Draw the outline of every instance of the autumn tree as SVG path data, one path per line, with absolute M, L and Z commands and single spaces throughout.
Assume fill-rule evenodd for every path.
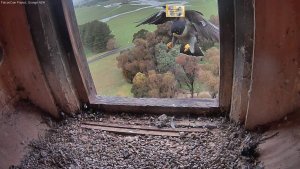
M 177 88 L 176 90 L 176 81 L 175 76 L 172 72 L 168 71 L 169 72 L 164 73 L 162 79 L 160 89 L 160 98 L 173 98 L 175 96 Z
M 148 46 L 149 46 L 147 41 L 142 39 L 138 39 L 134 41 L 135 47 L 130 50 L 128 50 L 121 52 L 120 56 L 117 57 L 118 65 L 118 67 L 122 69 L 122 72 L 127 81 L 131 83 L 134 77 L 138 72 L 145 73 L 146 73 L 151 70 L 155 70 L 155 61 L 154 57 L 151 53 L 147 52 L 149 51 Z
M 140 72 L 139 72 L 134 76 L 133 81 L 133 85 L 131 91 L 133 93 L 134 97 L 142 98 L 144 97 L 148 97 L 148 89 L 149 91 L 147 84 L 147 79 L 146 75 Z
M 220 27 L 219 26 L 219 16 L 213 15 L 211 15 L 209 21 L 216 26 Z
M 112 39 L 109 39 L 106 45 L 106 49 L 108 50 L 112 50 L 118 48 L 117 43 L 115 38 L 110 38 Z
M 220 60 L 220 52 L 218 48 L 213 47 L 213 48 L 208 49 L 206 53 L 204 59 L 204 63 L 206 64 L 200 64 L 200 65 L 199 74 L 198 72 L 199 79 L 206 87 L 212 97 L 214 98 L 217 96 L 219 89 L 219 80 Z
M 195 87 L 197 80 L 199 77 L 199 73 L 200 67 L 199 62 L 199 58 L 194 56 L 184 55 L 186 54 L 181 54 L 176 58 L 176 62 L 178 65 L 176 68 L 176 76 L 178 76 L 177 80 L 187 86 L 191 94 L 192 99 L 194 97 Z
M 172 22 L 166 22 L 166 23 L 158 25 L 157 24 L 157 28 L 154 32 L 157 40 L 157 43 L 163 42 L 161 43 L 167 43 L 171 41 L 172 39 L 172 34 L 170 30 L 171 30 L 171 28 Z
M 132 92 L 134 95 L 134 97 L 143 97 L 162 98 L 172 98 L 175 96 L 176 92 L 176 82 L 174 74 L 170 72 L 168 72 L 161 74 L 157 73 L 153 70 L 150 70 L 146 76 L 145 74 L 138 72 L 135 76 L 133 80 Z
M 134 40 L 134 47 L 131 49 L 121 52 L 119 56 L 117 58 L 118 63 L 118 67 L 122 69 L 123 74 L 126 80 L 131 83 L 136 73 L 140 72 L 146 74 L 151 70 L 156 70 L 157 62 L 156 63 L 155 52 L 155 46 L 159 43 L 163 42 L 163 40 L 170 39 L 171 39 L 171 37 L 168 33 L 167 28 L 169 24 L 161 24 L 163 25 L 158 25 L 158 29 L 155 31 L 146 33 L 146 35 L 145 39 L 138 38 Z
M 137 39 L 146 39 L 146 36 L 149 31 L 144 29 L 139 30 L 138 32 L 134 33 L 132 42 L 133 42 Z
M 172 98 L 175 96 L 176 90 L 176 80 L 174 75 L 172 72 L 168 72 L 161 74 L 157 73 L 153 70 L 148 73 L 148 86 L 149 90 L 148 93 L 149 97 L 162 98 Z

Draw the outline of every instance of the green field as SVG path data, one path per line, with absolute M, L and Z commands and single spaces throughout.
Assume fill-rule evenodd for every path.
M 190 4 L 192 4 L 192 6 L 188 6 L 187 9 L 191 9 L 194 10 L 199 11 L 203 14 L 206 19 L 209 19 L 211 15 L 218 15 L 218 13 L 217 0 L 189 0 Z
M 125 96 L 132 97 L 132 93 L 130 92 L 131 84 L 127 83 L 125 79 L 123 78 L 121 70 L 117 68 L 117 63 L 116 58 L 119 54 L 115 54 L 94 62 L 89 65 L 92 75 L 98 94 L 106 96 Z M 126 47 L 132 45 L 132 40 L 133 34 L 137 32 L 141 29 L 145 29 L 150 31 L 154 31 L 157 27 L 153 25 L 143 25 L 137 28 L 135 26 L 137 22 L 160 10 L 152 7 L 149 8 L 119 16 L 108 21 L 107 23 L 111 29 L 112 33 L 115 37 L 120 48 Z M 106 8 L 102 6 L 110 3 L 120 2 L 117 0 L 110 0 L 110 1 L 100 4 L 101 6 L 97 6 L 76 8 L 75 10 L 77 21 L 79 25 L 95 20 L 99 20 L 122 13 L 138 9 L 145 6 L 134 6 L 129 4 L 125 4 L 120 7 Z M 191 9 L 201 11 L 207 19 L 212 15 L 217 15 L 217 0 L 188 0 L 190 6 L 187 6 L 187 9 Z M 89 51 L 85 49 L 86 56 L 91 57 L 96 54 Z
M 118 53 L 105 58 L 104 58 L 100 60 L 89 64 L 89 66 L 95 86 L 98 94 L 104 96 L 123 96 L 132 97 L 132 95 L 130 91 L 131 89 L 131 84 L 127 83 L 125 79 L 123 78 L 121 69 L 117 68 L 117 64 L 116 57 L 120 54 Z
M 128 46 L 132 44 L 132 40 L 133 34 L 141 29 L 145 29 L 151 31 L 155 30 L 156 26 L 152 25 L 143 25 L 137 28 L 135 26 L 137 22 L 145 18 L 158 11 L 159 9 L 152 8 L 148 8 L 139 11 L 127 14 L 114 18 L 107 22 L 113 34 L 117 40 L 117 42 L 121 48 Z M 145 6 L 134 6 L 129 4 L 125 4 L 120 7 L 104 8 L 103 6 L 99 6 L 76 8 L 75 10 L 78 24 L 81 25 L 85 23 L 90 22 L 94 20 L 100 20 L 112 16 L 129 11 L 136 10 Z M 191 6 L 188 6 L 187 9 L 193 9 L 202 12 L 207 19 L 212 15 L 217 15 L 217 0 L 189 0 Z M 116 0 L 113 1 L 116 2 Z
M 76 15 L 78 24 L 81 25 L 85 23 L 90 22 L 94 20 L 99 20 L 112 16 L 129 11 L 138 9 L 145 6 L 135 6 L 127 4 L 125 4 L 120 7 L 116 7 L 106 8 L 102 6 L 94 6 L 88 7 L 76 8 Z
M 148 9 L 143 9 L 143 10 L 121 16 L 117 18 L 115 18 L 107 22 L 112 31 L 112 32 L 115 36 L 120 47 L 126 47 L 131 45 L 132 44 L 133 34 L 137 32 L 142 29 L 145 29 L 150 31 L 154 31 L 157 27 L 154 25 L 143 25 L 139 27 L 136 27 L 136 22 L 154 13 L 156 11 L 152 8 L 146 8 Z M 143 16 L 145 17 L 140 17 Z

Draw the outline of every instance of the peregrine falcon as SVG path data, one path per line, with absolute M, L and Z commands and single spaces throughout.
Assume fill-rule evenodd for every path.
M 180 52 L 190 55 L 197 56 L 203 56 L 203 53 L 199 47 L 198 42 L 205 40 L 212 42 L 219 42 L 219 28 L 210 22 L 205 20 L 202 13 L 194 10 L 185 10 L 185 17 L 166 17 L 166 13 L 165 6 L 163 6 L 164 9 L 152 15 L 143 21 L 138 24 L 137 27 L 144 24 L 156 24 L 154 25 L 162 24 L 166 22 L 171 21 L 172 22 L 171 29 L 172 37 L 172 41 L 167 44 L 168 48 L 171 48 L 179 41 L 181 44 Z

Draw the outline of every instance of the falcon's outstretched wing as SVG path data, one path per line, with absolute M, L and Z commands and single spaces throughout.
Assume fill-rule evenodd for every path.
M 197 11 L 193 10 L 186 10 L 186 19 L 188 19 L 192 24 L 194 26 L 198 33 L 198 36 L 203 37 L 208 40 L 211 41 L 215 42 L 219 42 L 219 28 L 210 22 L 205 19 L 204 20 L 203 14 Z
M 144 24 L 156 24 L 154 25 L 162 24 L 168 21 L 174 20 L 174 18 L 166 17 L 166 13 L 165 10 L 162 10 L 158 12 L 153 14 L 148 18 L 141 22 L 135 27 L 137 27 Z
M 215 42 L 219 42 L 219 28 L 210 22 L 205 19 L 204 18 L 202 13 L 194 10 L 186 10 L 185 13 L 185 18 L 183 18 L 189 21 L 198 33 L 198 39 L 206 39 L 209 41 Z M 156 13 L 152 15 L 148 18 L 138 24 L 137 27 L 144 24 L 156 24 L 154 25 L 162 24 L 168 21 L 174 21 L 182 18 L 173 17 L 166 17 L 166 13 L 165 10 L 161 10 L 161 11 Z

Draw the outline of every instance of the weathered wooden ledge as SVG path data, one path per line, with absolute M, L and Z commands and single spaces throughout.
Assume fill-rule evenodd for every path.
M 92 107 L 100 109 L 104 111 L 111 112 L 127 112 L 142 113 L 175 114 L 206 114 L 214 113 L 219 111 L 219 104 L 217 99 L 188 99 L 190 98 L 185 99 L 153 98 L 139 98 L 117 97 L 111 97 L 97 96 L 92 98 L 90 103 Z

